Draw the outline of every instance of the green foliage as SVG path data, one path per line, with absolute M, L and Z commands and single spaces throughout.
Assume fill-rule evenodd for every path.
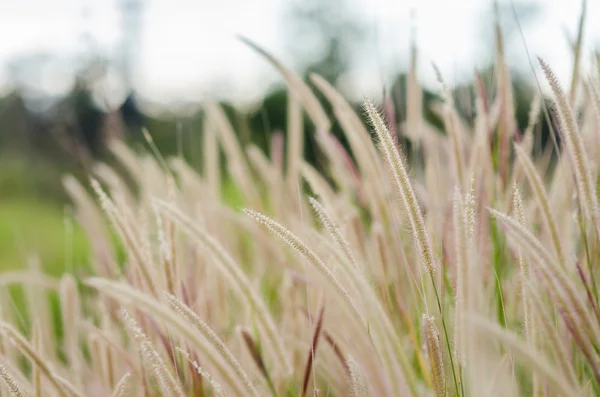
M 24 268 L 27 264 L 27 258 L 31 253 L 40 258 L 45 272 L 56 276 L 61 274 L 65 271 L 71 271 L 75 268 L 86 267 L 89 260 L 89 245 L 80 227 L 71 219 L 72 226 L 66 228 L 64 211 L 44 201 L 27 198 L 0 199 L 0 268 L 5 270 Z M 72 227 L 72 233 L 67 231 Z

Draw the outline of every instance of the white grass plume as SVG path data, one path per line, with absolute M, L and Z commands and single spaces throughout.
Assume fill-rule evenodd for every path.
M 511 218 L 494 210 L 490 210 L 506 231 L 510 242 L 523 250 L 533 263 L 538 264 L 537 268 L 542 275 L 548 289 L 558 305 L 572 320 L 574 324 L 578 324 L 592 340 L 600 340 L 600 330 L 597 322 L 592 317 L 588 304 L 584 302 L 573 281 L 558 264 L 553 256 L 548 253 L 539 241 L 527 229 Z M 584 338 L 581 342 L 586 342 L 589 338 Z
M 237 375 L 241 379 L 248 391 L 252 395 L 259 395 L 248 375 L 243 369 L 238 361 L 224 343 L 212 329 L 195 313 L 187 306 L 173 295 L 169 294 L 165 294 L 166 299 L 172 307 L 192 324 L 212 343 L 222 356 L 226 360 Z
M 12 376 L 4 365 L 0 365 L 0 378 L 8 391 L 11 397 L 30 397 L 22 388 Z
M 426 270 L 432 275 L 436 266 L 436 262 L 424 221 L 416 196 L 412 187 L 406 165 L 401 155 L 398 151 L 391 135 L 379 113 L 368 99 L 365 99 L 365 108 L 371 123 L 375 130 L 387 163 L 392 173 L 396 187 L 401 196 L 406 211 L 407 211 L 413 233 L 418 249 L 419 254 Z
M 163 393 L 173 397 L 185 397 L 185 393 L 182 388 L 181 383 L 175 379 L 150 340 L 138 326 L 136 322 L 125 309 L 121 309 L 121 314 L 124 320 L 126 326 L 133 335 L 139 346 L 140 351 L 146 362 L 153 372 L 155 378 L 159 384 Z
M 371 395 L 369 386 L 367 380 L 362 371 L 361 367 L 356 360 L 352 356 L 348 356 L 347 361 L 350 373 L 350 380 L 352 388 L 352 397 L 370 397 Z
M 340 247 L 354 268 L 358 270 L 358 265 L 349 243 L 343 235 L 339 227 L 332 217 L 322 205 L 315 199 L 309 196 L 309 201 L 316 213 L 321 223 L 325 228 L 328 233 L 339 247 Z
M 113 392 L 112 397 L 132 397 L 132 380 L 133 378 L 131 373 L 127 372 L 116 385 Z
M 36 348 L 11 325 L 4 322 L 0 322 L 0 333 L 2 333 L 4 337 L 8 338 L 34 365 L 36 365 L 49 381 L 61 397 L 68 397 L 69 395 L 63 386 L 56 380 L 54 371 L 50 367 L 44 359 L 42 359 L 35 349 Z M 82 393 L 77 393 L 77 397 L 82 397 Z
M 558 228 L 551 208 L 549 199 L 543 182 L 533 163 L 520 145 L 516 144 L 514 145 L 518 160 L 521 164 L 531 186 L 535 198 L 542 213 L 542 217 L 551 237 L 555 253 L 559 263 L 566 268 L 565 258 L 560 240 Z
M 211 342 L 194 327 L 190 327 L 190 324 L 179 314 L 170 308 L 126 284 L 99 278 L 92 278 L 87 280 L 87 284 L 107 295 L 112 297 L 124 304 L 131 304 L 140 309 L 152 314 L 156 318 L 162 320 L 163 322 L 173 334 L 180 337 L 189 342 L 191 346 L 197 349 L 209 358 L 211 362 L 227 382 L 238 394 L 246 395 L 248 391 L 242 382 L 237 377 L 232 375 L 233 369 L 228 366 L 220 355 L 216 355 Z M 250 395 L 258 397 L 255 393 Z
M 584 143 L 571 107 L 564 92 L 552 70 L 542 59 L 538 60 L 554 94 L 557 113 L 559 117 L 561 127 L 561 131 L 572 166 L 575 178 L 578 193 L 580 201 L 581 209 L 587 218 L 596 224 L 598 213 L 598 205 L 596 192 L 589 160 L 586 152 Z
M 441 346 L 440 337 L 433 317 L 427 314 L 423 314 L 423 325 L 426 343 L 430 364 L 434 387 L 437 395 L 437 397 L 446 397 L 446 383 L 443 356 L 443 352 Z
M 91 185 L 98 197 L 103 210 L 105 211 L 116 230 L 120 235 L 127 248 L 128 254 L 131 254 L 133 260 L 136 264 L 143 277 L 146 284 L 153 296 L 157 296 L 157 289 L 151 266 L 149 264 L 149 259 L 141 248 L 141 245 L 137 237 L 131 229 L 124 217 L 96 180 L 92 178 Z
M 196 226 L 189 218 L 171 205 L 158 200 L 154 203 L 162 211 L 174 221 L 178 223 L 187 234 L 194 237 L 214 255 L 218 262 L 217 268 L 223 272 L 231 281 L 241 294 L 253 307 L 260 319 L 259 324 L 273 344 L 272 347 L 283 371 L 289 375 L 293 371 L 291 363 L 281 337 L 278 332 L 275 323 L 264 304 L 258 293 L 240 268 L 231 257 L 215 239 L 205 231 Z
M 223 389 L 220 383 L 215 380 L 212 376 L 199 366 L 199 365 L 196 361 L 192 360 L 188 353 L 184 350 L 178 347 L 176 349 L 190 362 L 199 375 L 209 383 L 212 387 L 215 394 L 220 397 L 224 397 Z
M 307 245 L 294 234 L 282 225 L 270 218 L 253 210 L 248 209 L 244 209 L 244 213 L 259 223 L 267 227 L 273 233 L 279 237 L 304 258 L 328 279 L 353 310 L 360 320 L 362 324 L 366 327 L 367 323 L 362 312 L 358 307 L 351 295 L 314 251 L 310 249 Z

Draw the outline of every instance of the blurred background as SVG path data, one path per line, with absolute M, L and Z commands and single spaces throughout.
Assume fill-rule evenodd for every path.
M 144 149 L 141 127 L 147 127 L 164 156 L 180 154 L 195 167 L 202 165 L 202 102 L 211 99 L 223 105 L 242 139 L 252 140 L 267 152 L 272 133 L 285 130 L 287 96 L 281 77 L 263 58 L 239 41 L 235 35 L 249 37 L 303 77 L 314 71 L 322 75 L 358 107 L 364 94 L 381 104 L 384 98 L 392 100 L 398 121 L 403 120 L 406 81 L 413 45 L 417 48 L 416 72 L 425 89 L 424 102 L 436 97 L 440 90 L 431 63 L 436 62 L 449 85 L 468 94 L 477 68 L 488 81 L 494 82 L 494 2 L 485 0 L 253 0 L 0 0 L 0 269 L 21 267 L 36 253 L 52 272 L 85 260 L 86 245 L 83 237 L 69 216 L 69 207 L 60 179 L 67 172 L 84 179 L 96 160 L 111 161 L 104 144 L 112 137 L 120 137 Z M 572 67 L 572 52 L 583 6 L 587 9 L 583 46 L 583 70 L 589 70 L 591 57 L 600 47 L 600 19 L 600 3 L 569 0 L 499 0 L 497 16 L 503 29 L 507 59 L 512 70 L 519 125 L 525 124 L 530 101 L 537 86 L 535 56 L 541 56 L 551 65 L 564 85 L 568 85 Z M 306 156 L 312 161 L 311 125 L 307 123 Z

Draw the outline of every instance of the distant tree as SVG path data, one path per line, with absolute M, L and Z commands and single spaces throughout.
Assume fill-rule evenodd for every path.
M 342 73 L 346 71 L 354 53 L 363 42 L 366 35 L 366 29 L 362 21 L 353 14 L 349 0 L 331 0 L 327 1 L 315 0 L 291 0 L 284 31 L 287 42 L 286 48 L 289 48 L 297 64 L 298 69 L 305 73 L 315 72 L 321 75 L 329 81 L 335 83 Z

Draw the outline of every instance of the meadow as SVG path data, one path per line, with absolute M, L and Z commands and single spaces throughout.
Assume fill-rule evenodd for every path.
M 574 70 L 570 87 L 562 88 L 548 64 L 538 60 L 551 96 L 537 95 L 530 105 L 528 126 L 522 131 L 517 127 L 510 74 L 504 56 L 501 31 L 497 28 L 496 80 L 489 85 L 479 78 L 473 92 L 475 117 L 468 121 L 440 73 L 441 100 L 432 107 L 445 123 L 441 130 L 423 118 L 422 93 L 414 65 L 409 74 L 406 119 L 400 123 L 367 98 L 359 115 L 330 83 L 314 73 L 307 83 L 257 44 L 242 38 L 281 73 L 289 88 L 287 133 L 271 140 L 269 155 L 253 144 L 242 145 L 221 106 L 205 103 L 202 167 L 200 174 L 179 157 L 164 158 L 146 130 L 146 151 L 135 151 L 119 140 L 109 146 L 128 178 L 106 163 L 98 163 L 88 181 L 66 174 L 61 183 L 73 202 L 73 214 L 47 213 L 42 206 L 13 201 L 0 216 L 35 218 L 36 228 L 22 233 L 40 235 L 40 255 L 22 268 L 0 273 L 0 390 L 8 396 L 378 396 L 592 396 L 600 395 L 600 315 L 598 311 L 600 236 L 598 193 L 600 146 L 600 88 L 598 71 L 580 72 L 581 41 L 574 46 Z M 311 124 L 322 161 L 319 167 L 303 159 L 304 115 Z M 553 120 L 550 141 L 541 144 L 540 120 Z M 329 132 L 333 122 L 341 124 L 349 150 Z M 316 95 L 323 96 L 334 110 L 335 121 L 326 113 Z M 0 242 L 12 245 L 14 240 L 0 227 Z M 18 295 L 6 293 L 8 286 L 23 286 Z M 1 264 L 18 261 L 0 253 Z

